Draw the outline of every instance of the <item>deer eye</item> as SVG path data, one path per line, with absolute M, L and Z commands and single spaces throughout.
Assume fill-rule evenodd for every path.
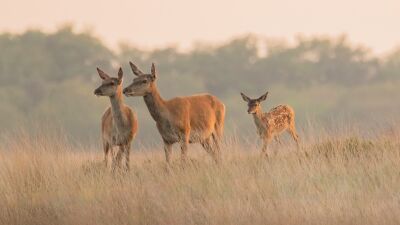
M 143 84 L 148 82 L 146 81 L 148 80 L 143 80 L 142 82 Z

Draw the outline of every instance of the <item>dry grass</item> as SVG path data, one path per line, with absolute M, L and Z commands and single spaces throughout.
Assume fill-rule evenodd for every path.
M 0 224 L 89 224 L 353 224 L 400 224 L 400 143 L 397 135 L 363 138 L 359 135 L 346 134 L 337 136 L 327 135 L 316 138 L 304 138 L 303 149 L 298 153 L 292 147 L 274 146 L 281 149 L 278 154 L 267 159 L 260 158 L 259 152 L 251 147 L 242 147 L 234 141 L 228 141 L 224 148 L 224 163 L 217 167 L 203 151 L 190 150 L 191 163 L 183 165 L 179 162 L 178 151 L 174 151 L 175 160 L 171 167 L 167 170 L 162 151 L 138 151 L 131 153 L 131 171 L 126 174 L 111 174 L 102 164 L 102 152 L 91 148 L 75 147 L 57 135 L 41 135 L 34 137 L 27 135 L 4 139 L 0 155 Z

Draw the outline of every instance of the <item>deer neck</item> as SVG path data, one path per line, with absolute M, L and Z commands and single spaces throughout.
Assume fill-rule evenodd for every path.
M 124 129 L 126 122 L 126 118 L 123 112 L 123 104 L 124 106 L 123 100 L 122 91 L 121 87 L 119 87 L 115 95 L 111 96 L 110 95 L 111 109 L 112 115 L 114 123 L 119 131 L 121 131 Z
M 261 108 L 259 110 L 258 108 L 254 114 L 253 113 L 253 118 L 256 125 L 258 129 L 260 129 L 265 128 L 266 124 L 264 124 L 262 118 L 263 120 L 263 112 Z
M 165 105 L 165 102 L 161 96 L 156 86 L 155 86 L 152 91 L 144 96 L 144 100 L 153 119 L 158 122 L 162 121 L 167 119 L 164 113 L 168 111 L 168 110 Z

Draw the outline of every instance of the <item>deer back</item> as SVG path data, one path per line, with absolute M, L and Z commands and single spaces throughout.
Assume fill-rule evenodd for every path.
M 224 105 L 216 97 L 206 94 L 201 95 L 196 95 L 185 97 L 178 97 L 165 102 L 165 104 L 168 110 L 168 121 L 160 122 L 165 124 L 159 124 L 159 129 L 163 136 L 169 136 L 173 133 L 180 137 L 190 132 L 190 140 L 193 142 L 209 137 L 214 132 L 217 121 L 217 116 L 220 111 L 224 111 Z
M 294 111 L 290 106 L 286 105 L 280 105 L 273 108 L 267 113 L 265 114 L 264 118 L 264 122 L 268 128 L 272 132 L 280 132 L 286 129 L 294 118 Z

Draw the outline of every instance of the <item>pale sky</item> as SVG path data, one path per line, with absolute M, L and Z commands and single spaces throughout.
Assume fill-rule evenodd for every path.
M 385 53 L 395 47 L 400 46 L 400 0 L 246 0 L 138 0 L 94 0 L 0 0 L 0 31 L 21 32 L 29 28 L 40 28 L 50 32 L 66 23 L 75 24 L 77 29 L 90 29 L 109 46 L 116 47 L 118 42 L 123 41 L 147 48 L 163 47 L 167 45 L 190 46 L 191 43 L 200 41 L 213 42 L 220 42 L 249 32 L 272 38 L 285 38 L 290 39 L 299 34 L 307 36 L 312 35 L 334 35 L 347 34 L 352 42 L 362 44 L 372 48 L 377 53 Z

